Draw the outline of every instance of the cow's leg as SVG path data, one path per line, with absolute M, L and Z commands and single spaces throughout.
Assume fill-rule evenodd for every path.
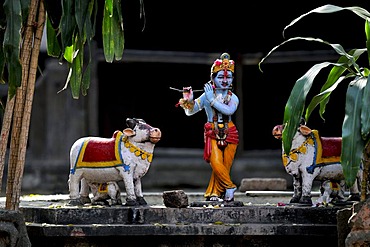
M 298 203 L 301 197 L 302 193 L 302 181 L 300 177 L 297 177 L 293 176 L 293 185 L 294 193 L 292 199 L 291 197 L 290 203 Z
M 66 204 L 71 205 L 82 205 L 82 204 L 79 199 L 79 191 L 80 185 L 81 175 L 78 170 L 73 174 L 69 174 L 68 184 L 69 188 L 69 193 L 70 201 Z
M 304 204 L 308 204 L 312 205 L 311 192 L 314 179 L 317 175 L 316 170 L 315 171 L 313 174 L 311 174 L 306 171 L 306 172 L 302 174 L 302 196 L 299 202 Z
M 96 203 L 96 201 L 98 201 L 100 197 L 100 193 L 98 192 L 98 188 L 99 184 L 95 183 L 91 183 L 87 184 L 89 185 L 91 192 L 93 196 L 91 199 L 91 204 L 95 205 Z
M 126 201 L 125 206 L 137 206 L 138 204 L 136 200 L 135 191 L 134 189 L 133 176 L 132 172 L 124 171 L 120 171 L 120 175 L 122 176 L 126 191 Z
M 352 186 L 350 188 L 350 195 L 347 200 L 348 201 L 360 201 L 361 199 L 361 194 L 360 196 L 361 188 L 362 176 L 360 175 L 361 176 L 357 176 L 356 180 Z
M 81 185 L 80 192 L 80 200 L 82 204 L 91 203 L 91 199 L 89 197 L 89 187 L 88 183 L 87 183 L 85 178 L 82 178 L 81 181 L 80 187 Z
M 360 201 L 361 199 L 361 194 L 360 196 L 361 191 L 363 175 L 363 171 L 362 166 L 361 166 L 357 174 L 355 183 L 349 188 L 350 192 L 350 196 L 348 197 L 347 201 Z M 366 191 L 365 192 L 366 194 Z
M 345 185 L 345 180 L 341 180 L 338 184 L 339 184 L 338 193 L 336 197 L 335 196 L 335 200 L 336 202 L 340 202 L 344 201 Z
M 134 180 L 134 186 L 136 198 L 136 202 L 137 201 L 139 205 L 147 205 L 146 199 L 145 201 L 142 191 L 142 187 L 141 180 L 142 179 L 138 178 Z
M 112 201 L 111 205 L 122 205 L 121 194 L 121 192 L 118 183 L 114 182 L 109 182 L 108 185 L 108 194 Z

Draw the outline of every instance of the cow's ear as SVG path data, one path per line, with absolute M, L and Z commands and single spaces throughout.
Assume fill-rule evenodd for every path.
M 123 133 L 127 136 L 131 136 L 135 135 L 135 131 L 130 128 L 127 128 L 123 130 Z
M 301 125 L 299 128 L 299 130 L 302 134 L 306 136 L 307 135 L 311 134 L 312 130 L 308 127 L 304 125 Z

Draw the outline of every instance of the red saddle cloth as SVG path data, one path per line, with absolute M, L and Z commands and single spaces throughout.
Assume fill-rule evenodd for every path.
M 322 157 L 327 157 L 340 156 L 341 154 L 341 150 L 342 138 L 340 137 L 320 137 L 321 142 L 322 146 Z
M 116 138 L 119 131 L 115 131 L 112 137 L 113 138 L 96 138 L 88 140 L 84 152 L 83 158 L 82 162 L 98 162 L 115 161 L 116 159 Z

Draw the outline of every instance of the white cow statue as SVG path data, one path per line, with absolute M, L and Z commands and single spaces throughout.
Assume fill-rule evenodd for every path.
M 118 205 L 122 205 L 121 194 L 121 192 L 118 183 L 113 181 L 104 183 L 100 183 L 90 182 L 89 181 L 87 182 L 93 196 L 91 199 L 91 204 L 94 205 L 111 205 L 109 206 Z
M 342 167 L 340 163 L 341 147 L 342 137 L 321 137 L 317 130 L 313 130 L 301 123 L 292 141 L 291 149 L 288 155 L 285 154 L 283 144 L 282 147 L 282 158 L 284 167 L 288 174 L 292 175 L 293 179 L 293 183 L 294 193 L 290 203 L 295 203 L 312 204 L 311 193 L 313 182 L 318 181 L 323 182 L 328 180 L 340 183 L 344 180 L 344 177 Z M 355 201 L 360 201 L 360 195 L 362 175 L 362 170 L 360 169 L 357 175 L 356 181 L 350 189 L 350 197 L 346 200 Z M 272 131 L 274 137 L 281 140 L 283 128 L 283 125 L 276 125 Z
M 344 192 L 345 190 L 345 181 L 343 180 L 340 182 L 327 180 L 327 181 L 322 182 L 320 186 L 320 195 L 316 201 L 315 200 L 315 205 L 318 206 L 322 205 L 326 206 L 330 203 L 333 202 L 338 203 L 345 202 Z
M 126 191 L 126 201 L 125 206 L 147 205 L 142 193 L 142 188 L 141 179 L 148 171 L 153 158 L 153 152 L 156 144 L 161 138 L 161 132 L 159 128 L 155 128 L 146 123 L 143 119 L 131 118 L 127 118 L 126 123 L 128 127 L 122 131 L 115 131 L 112 138 L 92 137 L 84 137 L 77 140 L 72 146 L 70 152 L 70 172 L 68 181 L 70 197 L 69 205 L 82 205 L 91 201 L 89 197 L 89 187 L 88 183 L 104 183 L 118 181 L 123 181 Z

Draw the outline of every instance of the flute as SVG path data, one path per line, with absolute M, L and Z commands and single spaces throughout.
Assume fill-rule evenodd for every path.
M 231 87 L 219 88 L 215 88 L 214 86 L 214 89 L 218 90 L 216 89 L 225 90 L 230 90 L 233 88 Z M 178 88 L 168 87 L 171 89 L 179 92 L 183 92 L 183 89 L 176 89 Z M 199 92 L 204 90 L 202 89 L 198 89 L 200 90 L 191 90 L 194 92 Z

